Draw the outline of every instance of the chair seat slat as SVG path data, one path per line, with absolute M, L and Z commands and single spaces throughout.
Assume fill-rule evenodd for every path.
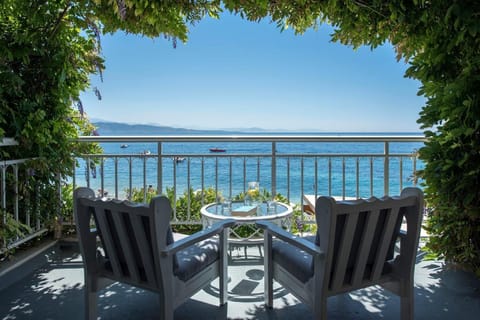
M 119 277 L 123 275 L 117 251 L 115 247 L 114 242 L 112 235 L 112 231 L 106 217 L 106 209 L 100 208 L 93 206 L 93 209 L 95 213 L 96 222 L 100 225 L 98 227 L 101 231 L 101 236 L 103 240 L 104 244 L 106 248 L 104 248 L 107 254 L 114 274 Z
M 125 214 L 130 220 L 130 214 L 125 212 L 117 211 L 112 210 L 111 213 L 114 223 L 116 229 L 116 233 L 119 237 L 121 249 L 125 256 L 125 262 L 127 266 L 130 277 L 132 277 L 135 282 L 140 282 L 140 277 L 137 266 L 135 262 L 134 248 L 133 248 L 129 238 L 127 229 L 125 225 Z
M 373 240 L 380 213 L 380 210 L 372 210 L 367 213 L 366 224 L 361 239 L 356 262 L 353 272 L 351 284 L 354 286 L 358 286 L 364 278 L 365 271 L 369 255 L 373 244 Z
M 134 236 L 138 244 L 141 261 L 144 269 L 147 282 L 151 285 L 157 285 L 157 280 L 155 274 L 154 260 L 151 254 L 148 249 L 151 245 L 147 239 L 145 230 L 142 221 L 142 216 L 136 215 L 131 218 Z
M 333 273 L 333 278 L 331 286 L 333 290 L 338 290 L 344 284 L 345 276 L 347 269 L 347 265 L 349 260 L 352 247 L 352 244 L 358 219 L 359 212 L 355 212 L 347 215 L 340 242 L 338 252 L 337 259 Z M 338 215 L 337 218 L 338 221 Z
M 392 207 L 387 216 L 384 227 L 379 244 L 380 245 L 378 249 L 377 254 L 370 279 L 374 280 L 379 279 L 382 273 L 388 252 L 391 245 L 391 243 L 399 212 L 400 208 L 397 204 L 397 206 Z

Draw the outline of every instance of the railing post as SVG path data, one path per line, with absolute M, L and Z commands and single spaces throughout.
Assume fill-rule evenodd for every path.
M 389 143 L 390 142 L 386 141 L 384 143 L 384 157 L 385 155 L 384 162 L 384 195 L 388 195 L 389 193 L 389 162 L 390 158 L 389 147 Z
M 115 184 L 115 193 L 114 197 L 117 199 L 119 198 L 118 189 L 118 157 L 115 157 L 114 160 L 114 174 L 115 180 L 114 178 Z
M 40 217 L 41 213 L 41 208 L 40 189 L 40 185 L 37 180 L 35 183 L 35 208 L 36 226 L 36 230 L 39 230 L 41 225 Z M 49 218 L 49 216 L 51 215 L 47 214 L 47 218 Z
M 413 178 L 414 176 L 413 182 L 413 184 L 416 188 L 417 184 L 417 178 L 418 180 L 417 173 L 416 163 L 417 158 L 417 154 L 415 152 L 412 159 L 413 163 Z
M 18 191 L 19 193 L 18 182 L 18 178 L 19 180 L 18 173 L 18 164 L 15 164 L 14 166 L 13 164 L 14 182 L 14 217 L 17 222 L 21 222 L 19 220 L 19 196 Z
M 129 190 L 128 196 L 128 200 L 132 200 L 132 187 L 133 189 L 132 180 L 132 161 L 133 161 L 132 157 L 129 157 L 128 161 L 129 169 L 128 168 L 129 176 L 129 186 L 128 190 Z
M 28 226 L 31 226 L 31 196 L 30 192 L 26 192 L 25 195 L 24 201 L 25 205 L 25 216 L 26 220 L 25 224 Z M 28 179 L 28 177 L 30 174 L 30 170 L 31 169 L 27 168 L 25 170 L 25 177 L 27 177 L 26 188 L 28 191 L 30 183 Z
M 57 210 L 57 218 L 55 223 L 55 227 L 54 238 L 59 240 L 62 236 L 63 222 L 63 218 L 61 210 L 62 206 L 62 194 L 61 177 L 60 173 L 57 173 L 57 180 L 56 178 L 58 197 Z M 103 192 L 103 183 L 102 185 L 102 194 Z
M 400 194 L 403 188 L 403 159 L 401 156 L 399 160 L 400 161 L 399 166 L 399 194 Z
M 73 168 L 72 185 L 72 190 L 75 190 L 76 188 L 76 179 L 77 169 L 76 169 L 77 167 L 75 163 L 73 164 Z
M 374 195 L 374 170 L 373 161 L 373 157 L 370 157 L 370 197 L 373 197 Z
M 276 143 L 274 140 L 272 143 L 272 150 L 271 169 L 271 186 L 272 198 L 274 198 L 275 197 L 277 192 L 276 193 L 277 188 L 276 181 L 277 181 L 276 176 Z
M 332 158 L 330 157 L 328 157 L 328 196 L 331 196 L 332 194 Z
M 143 203 L 147 203 L 147 176 L 146 172 L 147 160 L 147 156 L 145 153 L 142 158 L 143 162 L 143 199 Z
M 191 177 L 190 158 L 188 158 L 187 161 L 187 204 L 187 220 L 190 221 L 191 217 L 191 192 L 190 194 L 191 186 Z M 173 159 L 174 163 L 173 164 L 175 167 L 175 159 Z
M 342 199 L 345 200 L 346 194 L 346 166 L 345 157 L 342 157 Z
M 233 176 L 232 169 L 233 171 L 232 157 L 229 157 L 229 189 L 228 198 L 231 199 L 232 199 L 233 193 Z
M 218 157 L 215 157 L 215 197 L 217 198 L 214 200 L 220 202 L 219 198 L 218 181 L 218 165 L 219 161 Z
M 359 184 L 360 176 L 360 160 L 357 156 L 356 161 L 356 197 L 359 198 L 360 198 L 360 182 Z
M 105 190 L 104 175 L 104 163 L 105 159 L 104 157 L 100 157 L 100 183 L 101 193 L 101 197 L 104 197 L 106 194 Z
M 90 162 L 90 157 L 87 157 L 86 162 L 87 169 L 85 170 L 87 171 L 86 174 L 86 183 L 88 188 L 90 188 L 90 164 L 91 160 Z
M 163 169 L 163 163 L 161 153 L 162 155 L 162 143 L 160 140 L 157 144 L 157 194 L 161 194 L 163 189 L 162 183 Z
M 205 158 L 203 157 L 201 157 L 201 187 L 202 193 L 201 204 L 202 206 L 206 203 L 204 201 L 205 199 L 205 162 Z
M 3 209 L 3 214 L 4 212 L 3 219 L 3 223 L 6 224 L 7 217 L 6 216 L 6 165 L 2 165 L 1 170 L 2 174 L 1 189 L 1 209 Z
M 300 195 L 302 199 L 303 194 L 305 194 L 304 189 L 304 162 L 305 158 L 303 157 L 301 157 L 300 162 Z M 303 214 L 302 216 L 302 223 L 303 221 Z

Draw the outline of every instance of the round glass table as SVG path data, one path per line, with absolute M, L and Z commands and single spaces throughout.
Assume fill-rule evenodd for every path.
M 262 230 L 254 225 L 258 221 L 270 221 L 289 230 L 291 225 L 291 216 L 293 212 L 292 207 L 286 204 L 278 202 L 272 202 L 268 207 L 266 201 L 260 204 L 247 215 L 237 215 L 236 210 L 243 210 L 244 202 L 232 202 L 230 207 L 220 203 L 211 203 L 206 205 L 201 208 L 202 222 L 204 229 L 216 222 L 226 219 L 234 219 L 237 223 L 230 231 L 229 242 L 236 244 L 258 244 L 263 243 L 263 237 Z

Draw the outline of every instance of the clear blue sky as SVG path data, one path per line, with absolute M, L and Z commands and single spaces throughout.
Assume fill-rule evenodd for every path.
M 81 99 L 90 118 L 118 122 L 151 124 L 198 129 L 213 129 L 258 127 L 270 130 L 284 130 L 334 132 L 409 132 L 420 131 L 416 120 L 425 100 L 416 94 L 421 83 L 403 77 L 408 66 L 403 62 L 396 62 L 394 49 L 389 44 L 372 51 L 368 48 L 353 49 L 330 41 L 331 28 L 326 25 L 296 37 L 291 29 L 283 32 L 267 20 L 257 23 L 243 20 L 239 17 L 225 13 L 219 20 L 207 18 L 190 28 L 189 41 L 185 44 L 179 42 L 176 49 L 164 38 L 153 39 L 120 33 L 102 37 L 103 54 L 107 62 L 103 83 L 96 77 L 92 77 L 92 85 L 98 87 L 103 98 L 99 102 L 91 90 L 82 94 Z

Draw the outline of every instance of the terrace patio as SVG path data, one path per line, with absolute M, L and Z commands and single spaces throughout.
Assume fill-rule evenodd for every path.
M 0 319 L 84 319 L 83 272 L 81 257 L 75 241 L 66 241 L 54 242 L 50 241 L 35 249 L 34 259 L 29 252 L 26 262 L 19 256 L 7 266 L 3 266 L 0 276 Z M 312 319 L 312 312 L 281 287 L 275 289 L 274 309 L 265 309 L 263 302 L 263 263 L 257 247 L 250 247 L 246 258 L 242 251 L 234 251 L 229 263 L 229 300 L 227 305 L 219 307 L 215 282 L 195 295 L 175 311 L 175 319 Z M 480 281 L 469 273 L 451 268 L 441 261 L 425 261 L 423 253 L 419 252 L 415 273 L 415 319 L 471 319 L 480 313 Z M 330 298 L 328 302 L 328 319 L 399 319 L 399 298 L 374 287 Z M 154 319 L 158 317 L 158 309 L 157 296 L 153 293 L 117 283 L 100 292 L 99 303 L 99 318 L 104 319 Z
M 73 176 L 73 184 L 86 185 L 103 190 L 109 180 L 113 188 L 109 189 L 115 197 L 120 195 L 122 176 L 127 185 L 139 188 L 145 192 L 150 181 L 146 173 L 148 163 L 152 160 L 155 187 L 159 188 L 172 185 L 178 197 L 184 187 L 180 179 L 175 178 L 182 168 L 168 165 L 176 155 L 186 157 L 183 170 L 187 172 L 185 185 L 192 187 L 194 182 L 189 173 L 197 160 L 201 172 L 213 162 L 213 183 L 216 193 L 233 194 L 232 188 L 239 184 L 241 189 L 249 179 L 258 180 L 273 193 L 279 190 L 282 177 L 287 179 L 285 194 L 294 200 L 296 194 L 334 194 L 343 197 L 358 197 L 365 193 L 370 195 L 395 193 L 404 186 L 417 183 L 411 179 L 417 165 L 416 156 L 409 151 L 392 152 L 390 147 L 396 143 L 422 142 L 422 137 L 293 137 L 261 137 L 245 137 L 243 142 L 265 142 L 272 146 L 270 151 L 244 154 L 230 153 L 224 155 L 184 154 L 162 152 L 166 142 L 189 143 L 208 142 L 220 138 L 178 137 L 174 138 L 136 137 L 84 138 L 83 142 L 98 142 L 119 144 L 123 141 L 155 143 L 158 151 L 148 155 L 141 154 L 127 155 L 114 154 L 84 155 L 87 162 L 96 157 L 100 159 L 100 174 L 95 180 L 88 176 L 84 182 Z M 56 241 L 48 240 L 28 251 L 18 250 L 11 262 L 0 262 L 0 319 L 84 319 L 83 266 L 76 239 L 63 239 Z M 263 259 L 257 247 L 248 247 L 247 256 L 242 249 L 234 249 L 229 262 L 229 303 L 218 308 L 218 291 L 216 283 L 199 292 L 175 311 L 175 319 L 312 319 L 312 314 L 309 308 L 277 285 L 273 309 L 265 309 L 263 301 Z M 449 267 L 442 261 L 427 261 L 423 252 L 418 252 L 415 274 L 415 319 L 469 319 L 480 312 L 480 281 L 472 274 Z M 328 299 L 328 319 L 400 319 L 399 298 L 379 288 L 360 290 Z M 153 319 L 158 317 L 158 302 L 155 294 L 122 284 L 114 284 L 101 292 L 99 302 L 99 315 L 101 319 Z M 380 143 L 380 152 L 374 153 L 282 153 L 277 150 L 285 140 L 294 145 L 298 143 Z M 32 233 L 14 243 L 19 244 L 47 231 L 47 226 L 17 208 L 15 218 L 32 226 Z M 19 160 L 2 163 L 3 178 L 8 171 L 18 172 L 25 164 Z M 171 222 L 187 224 L 198 223 L 189 212 L 190 220 Z M 20 199 L 4 191 L 2 197 L 12 199 L 18 204 Z M 238 143 L 238 137 L 222 138 L 223 142 Z M 240 158 L 240 170 L 232 170 L 232 163 Z M 118 164 L 123 160 L 130 166 L 123 172 Z M 105 170 L 107 161 L 112 161 L 114 170 Z M 286 172 L 274 167 L 280 165 L 285 160 Z M 223 158 L 228 171 L 219 170 Z M 201 175 L 201 185 L 206 188 L 209 184 Z M 300 197 L 299 209 L 306 204 Z M 368 182 L 362 192 L 361 181 Z M 262 170 L 261 164 L 266 164 L 268 170 Z M 241 176 L 234 176 L 239 171 Z
M 272 142 L 271 152 L 238 156 L 243 162 L 231 157 L 205 156 L 201 153 L 189 154 L 177 169 L 176 154 L 167 152 L 159 141 L 156 154 L 147 149 L 140 155 L 81 155 L 82 169 L 68 179 L 61 167 L 71 154 L 67 146 L 74 133 L 76 124 L 66 107 L 88 84 L 89 75 L 104 70 L 100 40 L 101 32 L 121 30 L 150 37 L 164 35 L 176 45 L 176 39 L 186 39 L 190 24 L 194 25 L 208 12 L 212 17 L 222 12 L 221 7 L 204 8 L 204 1 L 185 8 L 184 2 L 172 2 L 164 5 L 175 13 L 171 17 L 121 0 L 106 6 L 91 2 L 46 2 L 41 6 L 32 6 L 30 2 L 15 0 L 3 5 L 1 22 L 5 25 L 2 66 L 5 82 L 1 113 L 0 147 L 12 148 L 18 142 L 2 139 L 4 134 L 19 137 L 22 150 L 11 159 L 7 151 L 0 160 L 0 299 L 0 316 L 4 319 L 46 318 L 50 319 L 83 318 L 82 265 L 75 242 L 61 239 L 61 225 L 73 223 L 69 209 L 69 188 L 85 184 L 110 197 L 133 199 L 132 190 L 143 193 L 142 201 L 147 201 L 147 185 L 159 193 L 172 190 L 174 210 L 172 224 L 182 225 L 201 224 L 188 194 L 185 208 L 176 204 L 184 191 L 214 189 L 213 198 L 205 199 L 202 192 L 201 204 L 219 200 L 223 194 L 231 197 L 244 192 L 247 181 L 260 181 L 271 194 L 282 193 L 288 202 L 297 204 L 299 214 L 303 217 L 303 196 L 325 194 L 341 197 L 363 197 L 395 194 L 405 186 L 417 184 L 417 154 L 392 151 L 390 142 L 385 142 L 384 152 L 353 152 L 349 155 L 294 152 L 277 154 L 276 141 Z M 366 44 L 372 48 L 389 40 L 398 58 L 410 65 L 405 75 L 422 83 L 418 95 L 426 100 L 418 121 L 431 140 L 430 153 L 422 157 L 434 171 L 423 175 L 439 196 L 439 205 L 451 208 L 451 213 L 470 205 L 478 209 L 478 199 L 473 192 L 479 172 L 476 159 L 478 147 L 478 100 L 476 95 L 478 67 L 477 14 L 479 10 L 477 3 L 418 2 L 386 6 L 381 2 L 365 3 L 359 0 L 352 3 L 311 2 L 304 6 L 272 1 L 268 10 L 251 0 L 229 10 L 249 20 L 259 20 L 269 17 L 280 27 L 289 26 L 301 33 L 320 22 L 335 21 L 335 35 L 332 40 L 359 46 Z M 222 308 L 216 306 L 216 283 L 200 292 L 177 310 L 176 319 L 310 318 L 311 312 L 278 287 L 274 310 L 265 310 L 262 301 L 262 263 L 257 248 L 249 248 L 244 257 L 238 252 L 230 261 L 230 303 Z M 451 268 L 442 261 L 427 261 L 420 251 L 417 260 L 415 299 L 417 319 L 474 318 L 479 310 L 479 280 L 471 274 Z M 398 299 L 384 292 L 361 290 L 348 295 L 332 298 L 329 303 L 329 319 L 398 318 Z M 133 288 L 114 285 L 101 292 L 100 318 L 156 318 L 158 309 L 154 295 Z M 434 230 L 454 246 L 461 248 L 477 241 L 478 229 L 461 239 L 462 231 L 478 221 L 468 220 L 449 234 Z M 55 239 L 24 252 L 23 244 L 39 237 L 50 238 L 55 227 Z M 44 156 L 48 168 L 44 179 L 29 161 Z M 343 85 L 347 78 L 359 82 L 354 76 L 340 77 L 343 96 L 351 97 L 353 92 Z M 10 262 L 3 255 L 20 246 Z M 231 96 L 230 92 L 203 80 L 210 87 Z M 84 112 L 81 101 L 73 101 L 82 117 Z M 243 175 L 235 177 L 231 167 L 243 169 Z M 447 197 L 452 189 L 460 190 L 454 200 Z M 196 63 L 209 69 L 226 70 L 220 66 L 213 68 L 207 63 Z M 310 72 L 315 64 L 311 62 L 307 67 L 295 68 Z M 100 90 L 93 86 L 96 97 L 101 100 Z M 235 85 L 235 94 L 242 92 L 241 85 Z M 270 173 L 262 169 L 265 163 L 271 167 Z M 263 75 L 273 78 L 270 72 L 255 72 Z M 405 113 L 406 104 L 395 109 Z M 315 61 L 330 62 L 315 55 Z M 171 82 L 172 72 L 163 72 Z M 398 118 L 391 113 L 388 118 L 396 122 Z M 202 175 L 191 177 L 190 172 L 198 172 Z M 303 53 L 298 46 L 290 46 L 294 50 Z M 208 31 L 208 38 L 219 39 Z M 115 87 L 116 92 L 131 92 Z M 295 106 L 305 105 L 300 101 L 295 101 Z M 462 173 L 472 176 L 469 182 Z M 184 89 L 192 87 L 182 81 Z M 229 37 L 239 43 L 240 37 Z M 246 81 L 252 83 L 250 72 Z M 232 81 L 222 81 L 231 87 Z M 149 172 L 155 172 L 152 182 Z M 191 73 L 192 68 L 181 68 Z M 225 59 L 230 65 L 234 59 Z

